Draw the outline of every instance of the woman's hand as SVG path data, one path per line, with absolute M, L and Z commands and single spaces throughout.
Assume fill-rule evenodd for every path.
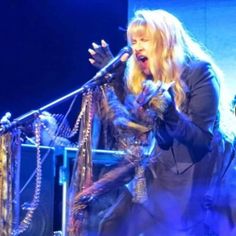
M 90 53 L 91 58 L 89 58 L 89 62 L 94 66 L 99 69 L 103 68 L 106 64 L 107 65 L 110 60 L 113 59 L 113 56 L 111 52 L 108 44 L 103 40 L 101 40 L 101 45 L 95 44 L 97 43 L 92 43 L 92 49 L 90 48 L 88 49 L 89 55 Z
M 143 89 L 139 96 L 137 98 L 137 102 L 143 107 L 149 107 L 156 111 L 157 112 L 159 117 L 162 117 L 163 113 L 165 113 L 168 108 L 173 102 L 172 96 L 170 95 L 169 90 L 174 83 L 172 82 L 168 84 L 165 84 L 159 81 L 158 82 L 154 82 L 150 80 L 145 80 L 143 84 Z
M 158 93 L 161 87 L 161 83 L 159 81 L 156 83 L 150 80 L 145 80 L 143 83 L 143 87 L 142 91 L 137 98 L 137 102 L 140 106 L 144 106 L 148 104 L 152 97 L 156 96 Z

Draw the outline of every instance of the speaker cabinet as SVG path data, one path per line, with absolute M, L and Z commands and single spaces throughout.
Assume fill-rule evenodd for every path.
M 40 199 L 39 204 L 37 208 L 34 212 L 32 220 L 27 230 L 21 235 L 24 236 L 53 236 L 53 223 L 54 189 L 54 149 L 47 147 L 41 147 L 40 149 L 42 161 L 42 178 Z M 32 201 L 35 188 L 35 183 L 36 157 L 36 147 L 31 145 L 22 145 L 21 163 L 20 172 L 20 222 L 26 214 L 27 206 L 30 206 L 31 201 Z M 29 179 L 33 174 L 34 176 L 29 182 Z

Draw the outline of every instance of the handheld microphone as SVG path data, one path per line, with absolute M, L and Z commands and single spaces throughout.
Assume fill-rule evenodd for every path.
M 96 73 L 96 74 L 92 79 L 92 80 L 96 80 L 101 78 L 102 77 L 103 77 L 109 73 L 111 73 L 117 68 L 121 65 L 125 63 L 132 54 L 132 50 L 131 47 L 127 46 L 125 46 L 125 47 L 121 49 L 117 56 L 112 59 L 109 63 Z M 125 61 L 121 60 L 122 58 L 126 53 L 127 55 L 127 57 Z

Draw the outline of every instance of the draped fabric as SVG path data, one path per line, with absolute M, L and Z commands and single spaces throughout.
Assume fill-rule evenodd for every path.
M 0 137 L 0 236 L 7 236 L 11 235 L 14 229 L 18 226 L 19 216 L 19 205 L 18 207 L 19 199 L 19 179 L 20 145 L 19 132 L 13 133 L 8 133 Z
M 79 139 L 78 150 L 72 174 L 72 180 L 69 193 L 69 205 L 67 214 L 68 216 L 68 235 L 73 236 L 79 235 L 82 236 L 86 236 L 86 217 L 87 219 L 86 205 L 84 204 L 80 205 L 80 209 L 75 203 L 75 197 L 79 192 L 88 187 L 92 184 L 92 162 L 91 135 L 92 103 L 91 98 L 92 100 L 92 94 L 88 94 L 83 97 L 82 105 L 85 109 L 84 111 L 82 110 L 79 116 L 81 115 L 79 135 Z
M 141 202 L 146 200 L 146 185 L 144 175 L 144 163 L 147 158 L 151 159 L 153 150 L 155 145 L 154 135 L 150 127 L 151 120 L 147 120 L 147 116 L 144 123 L 139 124 L 131 121 L 131 129 L 123 128 L 115 128 L 109 125 L 107 117 L 101 118 L 106 111 L 110 119 L 116 112 L 115 117 L 121 117 L 126 113 L 125 109 L 117 100 L 112 87 L 107 86 L 96 93 L 96 100 L 93 104 L 94 114 L 99 114 L 102 122 L 102 132 L 95 132 L 98 126 L 89 124 L 89 108 L 87 108 L 81 120 L 79 142 L 84 144 L 80 147 L 78 151 L 74 166 L 71 180 L 72 180 L 69 193 L 68 228 L 68 235 L 73 236 L 78 235 L 82 236 L 87 235 L 91 235 L 91 228 L 88 232 L 89 225 L 92 224 L 90 215 L 97 207 L 98 211 L 97 219 L 106 212 L 111 201 L 115 203 L 116 195 L 122 194 L 128 190 L 121 187 L 131 179 L 135 173 L 135 178 L 133 184 L 135 190 L 133 197 L 134 201 Z M 122 150 L 125 152 L 122 162 L 113 168 L 99 171 L 101 173 L 97 181 L 93 183 L 92 179 L 91 144 L 91 135 L 83 142 L 86 131 L 88 129 L 94 128 L 92 134 L 96 133 L 99 137 L 103 132 L 103 148 L 109 149 Z M 95 203 L 101 199 L 106 192 L 107 194 L 106 203 Z M 100 138 L 93 136 L 93 141 Z M 120 140 L 120 142 L 114 142 L 113 139 Z M 84 98 L 82 105 L 86 102 L 86 98 Z M 97 225 L 100 220 L 95 220 Z M 119 189 L 114 193 L 113 189 Z M 96 122 L 94 118 L 90 121 Z M 107 93 L 109 98 L 106 97 Z

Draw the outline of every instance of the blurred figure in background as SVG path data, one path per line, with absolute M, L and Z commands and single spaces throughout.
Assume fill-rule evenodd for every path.
M 69 138 L 71 131 L 71 130 L 67 121 L 63 121 L 63 115 L 57 114 L 52 114 L 46 111 L 43 111 L 39 116 L 39 117 L 41 124 L 40 140 L 40 144 L 44 146 L 52 146 L 50 147 L 59 146 L 69 147 L 76 146 L 70 142 Z M 34 122 L 33 124 L 29 123 L 31 124 L 26 125 L 23 130 L 23 139 L 24 139 L 26 143 L 35 145 Z M 64 123 L 62 126 L 62 122 Z

